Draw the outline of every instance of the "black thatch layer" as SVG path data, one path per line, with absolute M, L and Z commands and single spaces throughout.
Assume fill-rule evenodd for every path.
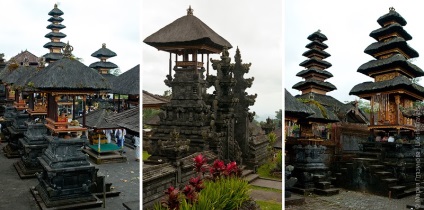
M 63 48 L 66 44 L 62 42 L 50 42 L 46 43 L 43 47 L 45 48 L 58 47 Z
M 370 33 L 370 37 L 371 37 L 378 41 L 378 38 L 395 32 L 397 33 L 403 38 L 407 41 L 412 39 L 412 36 L 404 30 L 402 26 L 399 24 L 397 22 L 386 27 L 377 29 L 373 31 Z
M 407 44 L 406 40 L 400 37 L 396 37 L 389 40 L 390 41 L 380 42 L 375 42 L 368 46 L 364 51 L 366 53 L 372 56 L 377 53 L 396 48 L 399 48 L 411 58 L 418 57 L 419 55 L 417 51 L 416 51 Z
M 90 55 L 93 57 L 99 58 L 104 57 L 108 58 L 112 57 L 117 56 L 117 54 L 109 49 L 104 45 L 102 45 L 104 46 L 95 52 Z
M 340 121 L 336 114 L 332 111 L 331 111 L 324 106 L 318 106 L 314 103 L 312 102 L 308 102 L 310 103 L 304 103 L 307 105 L 314 111 L 314 114 L 305 118 L 309 121 L 325 123 L 338 122 Z
M 390 80 L 381 81 L 377 82 L 365 82 L 354 86 L 351 90 L 349 94 L 350 95 L 358 95 L 364 93 L 375 93 L 383 91 L 388 91 L 396 89 L 405 89 L 409 91 L 413 92 L 419 95 L 424 95 L 424 87 L 421 86 L 416 84 L 412 83 L 412 81 L 406 77 L 402 75 L 394 78 Z
M 50 29 L 62 29 L 67 27 L 61 24 L 51 24 L 49 25 L 45 28 Z
M 17 79 L 13 85 L 16 88 L 20 88 L 24 90 L 25 91 L 32 91 L 36 89 L 31 85 L 31 87 L 28 83 L 30 80 L 32 78 L 43 70 L 44 69 L 36 68 L 32 71 L 27 71 L 26 76 L 21 77 Z
M 99 62 L 95 62 L 89 65 L 90 68 L 94 68 L 95 69 L 99 68 L 112 69 L 117 68 L 119 67 L 115 64 L 111 62 L 107 62 L 106 60 L 106 62 L 98 61 Z
M 137 108 L 132 108 L 119 113 L 117 113 L 106 118 L 107 122 L 116 124 L 120 127 L 122 127 L 128 130 L 139 133 L 140 129 L 139 130 L 140 120 L 140 111 L 139 107 L 135 107 Z
M 58 16 L 59 17 L 53 17 L 55 16 L 51 17 L 47 20 L 50 22 L 59 22 L 59 23 L 63 21 L 64 19 L 63 18 Z
M 63 38 L 67 36 L 63 33 L 61 32 L 60 32 L 50 32 L 44 36 L 47 38 L 53 38 L 51 37 Z
M 320 70 L 312 68 L 304 70 L 303 70 L 296 74 L 296 76 L 303 77 L 309 74 L 315 73 L 313 74 L 319 74 L 325 76 L 326 78 L 330 78 L 334 76 L 328 71 L 324 70 Z
M 34 77 L 29 80 L 32 82 L 36 88 L 41 89 L 54 89 L 77 90 L 105 90 L 110 88 L 110 86 L 106 80 L 96 71 L 86 66 L 77 60 L 65 57 L 52 63 L 48 66 L 42 71 Z
M 318 54 L 322 56 L 324 57 L 322 58 L 326 58 L 332 55 L 330 55 L 330 54 L 322 50 L 312 49 L 311 49 L 307 51 L 302 54 L 302 56 L 309 57 L 309 55 L 314 54 L 312 53 Z
M 307 79 L 307 80 L 299 82 L 292 86 L 293 89 L 298 89 L 298 90 L 302 89 L 302 87 L 314 85 L 314 86 L 323 87 L 324 89 L 328 89 L 330 91 L 337 89 L 334 85 L 328 82 L 325 82 L 313 79 Z
M 319 94 L 315 93 L 310 93 L 302 95 L 297 95 L 296 98 L 307 99 L 312 99 L 319 102 L 321 104 L 328 107 L 342 107 L 344 104 L 338 100 L 332 97 L 333 96 Z
M 154 47 L 157 47 L 169 45 L 177 45 L 181 44 L 186 45 L 202 43 L 212 46 L 218 49 L 222 49 L 225 45 L 228 49 L 233 48 L 231 44 L 199 19 L 193 15 L 187 15 L 178 19 L 164 27 L 158 31 L 147 37 L 143 42 Z
M 116 123 L 107 121 L 106 119 L 114 114 L 112 111 L 108 111 L 105 109 L 100 109 L 88 113 L 86 116 L 86 122 L 85 126 L 87 127 L 101 129 L 112 129 L 121 128 Z M 83 124 L 83 118 L 84 117 L 80 116 L 75 119 L 81 124 Z
M 13 84 L 16 83 L 17 80 L 21 78 L 22 79 L 29 78 L 27 77 L 31 75 L 31 72 L 33 72 L 37 71 L 37 67 L 31 66 L 19 66 L 18 68 L 12 71 L 2 79 L 2 81 L 9 84 Z
M 363 74 L 367 75 L 371 72 L 378 70 L 389 69 L 392 67 L 398 67 L 402 68 L 406 71 L 413 75 L 415 77 L 417 77 L 424 76 L 424 71 L 417 66 L 409 62 L 403 55 L 399 54 L 396 54 L 388 58 L 376 60 L 372 60 L 360 66 L 357 71 Z
M 120 75 L 117 78 L 116 77 L 112 83 L 112 93 L 123 94 L 135 95 L 139 94 L 139 90 L 140 72 L 140 65 L 136 65 L 136 66 Z
M 58 15 L 56 16 L 60 16 L 64 14 L 59 8 L 58 10 L 56 3 L 54 6 L 54 9 L 51 10 L 48 14 L 48 15 L 53 16 Z
M 311 115 L 315 113 L 314 112 L 312 109 L 296 99 L 285 89 L 285 108 L 284 106 L 285 112 L 285 116 L 288 117 L 303 118 Z
M 308 40 L 313 41 L 318 40 L 316 41 L 322 42 L 327 40 L 327 37 L 318 30 L 318 31 L 315 32 L 307 37 Z
M 114 80 L 115 79 L 118 77 L 112 74 L 107 73 L 109 74 L 107 74 L 101 74 L 101 76 L 105 78 L 109 83 L 109 84 L 113 85 L 112 84 Z
M 394 10 L 390 9 L 389 13 L 386 14 L 380 17 L 377 21 L 380 25 L 381 26 L 383 27 L 385 22 L 386 23 L 392 21 L 394 21 L 398 23 L 403 26 L 405 26 L 407 23 L 405 19 L 398 13 Z
M 46 61 L 55 60 L 59 60 L 63 58 L 63 54 L 59 53 L 48 53 L 43 56 L 46 60 Z
M 311 59 L 306 60 L 299 64 L 301 66 L 306 67 L 311 64 L 319 64 L 324 66 L 324 68 L 328 68 L 332 66 L 332 64 L 326 61 L 313 58 L 309 58 Z
M 329 47 L 325 44 L 321 42 L 315 41 L 313 41 L 309 43 L 304 47 L 311 49 L 315 47 L 313 46 L 318 46 L 323 49 L 325 49 Z

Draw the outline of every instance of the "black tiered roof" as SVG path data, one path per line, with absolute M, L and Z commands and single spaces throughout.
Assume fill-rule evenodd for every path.
M 326 69 L 332 66 L 332 64 L 324 60 L 322 60 L 332 55 L 324 51 L 328 46 L 321 42 L 328 40 L 327 37 L 318 30 L 307 37 L 312 42 L 305 46 L 310 49 L 302 54 L 304 56 L 309 58 L 298 65 L 308 68 L 303 70 L 296 75 L 305 79 L 305 81 L 297 82 L 292 88 L 299 90 L 303 90 L 314 87 L 321 89 L 327 92 L 331 91 L 337 88 L 331 83 L 320 80 L 321 79 L 327 79 L 333 76 L 332 74 L 325 70 Z M 315 67 L 316 66 L 321 66 L 322 69 Z M 320 79 L 315 78 L 317 75 Z
M 424 95 L 424 88 L 419 85 L 412 83 L 409 79 L 417 77 L 424 76 L 424 71 L 417 66 L 409 62 L 408 59 L 420 56 L 419 53 L 409 46 L 406 41 L 412 39 L 412 36 L 407 33 L 403 28 L 407 23 L 404 18 L 391 7 L 389 13 L 386 14 L 380 17 L 377 21 L 382 28 L 375 30 L 370 33 L 370 36 L 377 40 L 378 42 L 373 43 L 366 48 L 364 52 L 376 58 L 376 60 L 372 60 L 360 66 L 357 71 L 366 75 L 374 78 L 378 75 L 386 74 L 394 72 L 400 73 L 400 75 L 392 78 L 390 77 L 386 80 L 375 82 L 365 82 L 357 85 L 352 88 L 349 94 L 352 95 L 372 94 L 384 91 L 393 91 L 401 89 L 406 90 L 419 95 Z
M 117 56 L 117 54 L 109 49 L 107 47 L 106 49 L 106 44 L 102 44 L 102 48 L 101 48 L 95 52 L 90 55 L 93 57 L 100 58 L 104 57 L 109 58 Z
M 51 41 L 46 44 L 42 47 L 50 49 L 55 48 L 63 48 L 66 44 L 62 42 L 53 42 L 53 38 L 61 39 L 66 37 L 66 34 L 65 34 L 61 32 L 53 32 L 54 29 L 55 30 L 60 30 L 64 28 L 66 28 L 67 27 L 63 25 L 60 23 L 64 20 L 60 16 L 64 14 L 61 10 L 57 8 L 57 4 L 55 4 L 53 9 L 48 13 L 49 16 L 53 16 L 47 20 L 53 24 L 49 24 L 46 28 L 52 30 L 52 32 L 46 33 L 45 37 L 50 39 Z M 46 60 L 48 62 L 58 60 L 62 58 L 64 56 L 60 53 L 55 53 L 49 52 L 51 53 L 48 53 L 43 56 Z

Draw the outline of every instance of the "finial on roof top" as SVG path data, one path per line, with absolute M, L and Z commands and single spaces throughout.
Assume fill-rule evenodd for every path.
M 57 4 L 54 4 L 54 8 L 57 8 Z
M 27 56 L 25 56 L 23 62 L 24 67 L 25 66 L 29 66 L 29 60 Z
M 319 29 L 316 31 L 319 33 L 321 33 L 321 30 Z
M 394 7 L 390 7 L 389 10 L 389 12 L 392 12 L 393 11 L 394 13 L 395 9 Z
M 38 67 L 40 68 L 44 68 L 45 66 L 45 62 L 46 64 L 45 59 L 45 57 L 39 57 L 38 60 Z
M 64 56 L 70 58 L 72 55 L 73 48 L 70 44 L 69 46 L 69 40 L 67 43 L 62 49 Z
M 194 11 L 191 7 L 191 5 L 189 5 L 189 9 L 187 9 L 187 15 L 193 15 L 193 11 Z
M 102 46 L 102 48 L 106 48 L 106 43 L 103 43 Z

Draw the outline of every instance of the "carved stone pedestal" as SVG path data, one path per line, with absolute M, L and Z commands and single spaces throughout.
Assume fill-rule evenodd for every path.
M 23 138 L 23 135 L 27 128 L 26 123 L 28 121 L 29 117 L 28 113 L 24 113 L 17 111 L 11 113 L 12 121 L 11 126 L 7 127 L 8 134 L 4 137 L 8 140 L 8 144 L 3 148 L 5 156 L 8 158 L 15 158 L 20 157 L 19 150 L 19 138 Z
M 38 159 L 43 168 L 42 172 L 36 174 L 40 184 L 30 189 L 40 207 L 51 208 L 82 208 L 99 206 L 103 203 L 91 193 L 90 189 L 96 178 L 96 169 L 88 162 L 87 158 L 81 151 L 82 146 L 88 141 L 84 135 L 80 140 L 79 138 L 69 139 L 65 139 L 49 136 L 45 137 L 49 144 L 42 156 Z
M 18 173 L 21 178 L 34 178 L 36 172 L 42 172 L 42 167 L 38 159 L 43 154 L 43 150 L 48 147 L 48 141 L 43 137 L 47 132 L 46 126 L 42 123 L 28 122 L 27 125 L 27 130 L 24 134 L 24 138 L 19 139 L 20 148 L 19 152 L 22 158 L 14 164 L 14 166 Z

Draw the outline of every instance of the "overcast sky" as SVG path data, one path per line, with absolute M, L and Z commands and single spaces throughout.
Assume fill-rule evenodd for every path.
M 285 56 L 284 72 L 285 76 L 284 85 L 291 94 L 296 95 L 301 94 L 301 92 L 292 88 L 293 85 L 303 80 L 301 77 L 297 77 L 296 74 L 303 69 L 299 64 L 308 58 L 301 56 L 308 49 L 304 47 L 311 42 L 306 38 L 314 32 L 320 29 L 323 34 L 327 36 L 328 40 L 323 42 L 329 46 L 325 51 L 332 55 L 325 59 L 333 65 L 326 70 L 332 73 L 334 77 L 326 80 L 336 86 L 338 89 L 327 93 L 342 102 L 347 101 L 353 101 L 359 97 L 349 94 L 350 90 L 357 84 L 367 81 L 371 81 L 373 79 L 356 71 L 363 64 L 375 58 L 363 52 L 371 44 L 376 41 L 368 35 L 374 30 L 380 28 L 377 19 L 389 12 L 389 8 L 392 7 L 408 22 L 404 28 L 412 37 L 412 40 L 408 41 L 409 46 L 416 50 L 421 56 L 415 59 L 414 64 L 423 69 L 424 67 L 424 34 L 423 25 L 424 15 L 420 1 L 397 1 L 393 0 L 353 1 L 326 1 L 288 0 L 285 5 Z M 422 77 L 419 84 L 423 86 L 424 82 Z
M 82 63 L 87 65 L 100 60 L 90 55 L 102 47 L 102 43 L 106 43 L 106 47 L 115 52 L 117 56 L 107 60 L 114 63 L 120 68 L 121 72 L 125 72 L 140 63 L 141 57 L 139 29 L 140 30 L 140 0 L 127 0 L 123 1 L 113 0 L 74 0 L 70 1 L 58 0 L 15 0 L 11 1 L 7 1 L 7 6 L 3 4 L 0 14 L 1 25 L 0 42 L 0 53 L 4 53 L 7 60 L 21 52 L 27 49 L 30 52 L 39 57 L 44 55 L 50 51 L 42 46 L 50 41 L 50 39 L 43 37 L 52 30 L 45 28 L 51 23 L 47 21 L 51 16 L 47 14 L 54 8 L 54 4 L 58 2 L 58 8 L 64 12 L 62 24 L 67 27 L 60 31 L 68 36 L 60 40 L 65 43 L 69 41 L 70 45 L 74 47 L 73 53 L 76 57 L 83 58 Z
M 141 14 L 142 18 L 141 41 L 150 35 L 179 18 L 186 15 L 189 4 L 194 10 L 194 15 L 200 19 L 217 33 L 230 42 L 233 47 L 229 52 L 233 63 L 236 49 L 238 45 L 244 63 L 252 63 L 249 73 L 245 75 L 245 78 L 255 77 L 252 87 L 247 89 L 248 94 L 258 94 L 255 105 L 250 107 L 251 111 L 255 111 L 261 121 L 268 117 L 275 118 L 275 111 L 282 109 L 282 61 L 283 45 L 282 32 L 283 28 L 282 11 L 282 1 L 278 0 L 252 1 L 247 2 L 242 0 L 234 1 L 221 0 L 209 1 L 203 1 L 181 0 L 177 1 L 161 0 L 143 1 Z M 162 95 L 164 91 L 169 89 L 163 82 L 168 72 L 168 65 L 169 53 L 161 51 L 144 43 L 141 43 L 143 56 L 142 75 L 143 89 L 153 93 Z M 219 55 L 210 55 L 210 58 L 219 59 Z M 210 73 L 216 75 L 216 71 L 210 67 Z

